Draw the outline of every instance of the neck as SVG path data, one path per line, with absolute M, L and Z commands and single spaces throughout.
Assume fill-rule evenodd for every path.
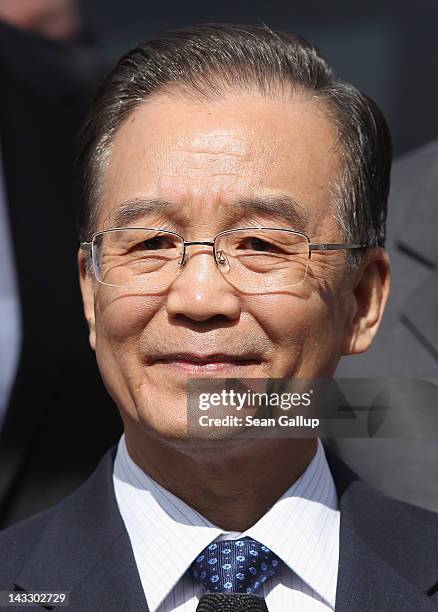
M 317 439 L 253 439 L 225 440 L 204 446 L 179 446 L 167 444 L 160 440 L 152 439 L 127 428 L 125 432 L 125 439 L 129 455 L 140 468 L 162 486 L 191 506 L 211 522 L 225 530 L 243 532 L 260 519 L 275 502 L 303 473 L 315 455 Z

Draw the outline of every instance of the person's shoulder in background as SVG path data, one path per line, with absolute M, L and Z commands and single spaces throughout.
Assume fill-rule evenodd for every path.
M 421 146 L 396 158 L 392 166 L 389 211 L 389 229 L 396 225 L 403 215 L 405 204 L 410 201 L 418 203 L 420 209 L 427 208 L 435 202 L 435 209 L 438 216 L 438 138 Z
M 76 159 L 78 152 L 78 135 L 97 84 L 106 68 L 106 62 L 97 46 L 81 38 L 70 41 L 53 40 L 0 22 L 0 71 L 2 78 L 2 94 L 0 98 L 0 143 L 2 151 L 1 168 L 4 180 L 6 209 L 9 214 L 10 232 L 14 247 L 14 265 L 19 296 L 22 337 L 20 357 L 0 434 L 0 525 L 7 526 L 50 506 L 70 492 L 91 473 L 103 452 L 117 440 L 122 430 L 119 416 L 101 381 L 89 343 L 78 284 L 76 256 L 78 245 L 76 221 L 80 186 Z
M 438 244 L 434 235 L 434 222 L 438 223 L 438 139 L 427 143 L 397 158 L 392 165 L 390 195 L 388 207 L 387 230 L 387 249 L 394 254 L 395 249 L 401 249 L 412 256 L 422 259 L 425 264 L 431 266 L 437 265 L 435 256 L 438 251 Z
M 423 378 L 438 379 L 438 241 L 436 235 L 438 224 L 438 139 L 395 159 L 392 170 L 387 225 L 387 249 L 391 260 L 392 286 L 389 300 L 380 328 L 372 345 L 366 353 L 342 358 L 336 372 L 336 378 L 354 378 L 405 379 L 387 382 L 399 391 L 392 398 L 412 396 L 416 391 L 408 379 Z M 365 479 L 390 496 L 438 511 L 438 489 L 437 485 L 438 445 L 430 436 L 430 423 L 417 418 L 414 411 L 405 410 L 400 416 L 406 431 L 412 432 L 412 439 L 383 438 L 365 439 L 340 439 L 332 441 L 331 447 Z
M 49 98 L 60 96 L 66 98 L 79 92 L 89 100 L 83 100 L 82 105 L 86 107 L 95 89 L 96 85 L 109 69 L 108 62 L 94 42 L 91 36 L 85 33 L 72 41 L 52 40 L 41 36 L 37 33 L 19 29 L 4 22 L 0 19 L 0 63 L 2 70 L 7 72 L 8 79 L 13 78 L 16 83 L 23 86 L 34 94 Z
M 435 229 L 438 224 L 438 140 L 429 143 L 395 160 L 391 175 L 391 187 L 388 207 L 386 248 L 391 259 L 392 285 L 389 301 L 377 336 L 367 353 L 344 357 L 341 361 L 336 372 L 336 377 L 406 377 L 436 377 L 438 373 L 438 326 L 435 321 L 438 304 L 438 242 Z

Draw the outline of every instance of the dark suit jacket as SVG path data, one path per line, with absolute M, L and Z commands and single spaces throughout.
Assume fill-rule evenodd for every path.
M 122 430 L 116 409 L 104 389 L 88 344 L 86 323 L 83 318 L 76 265 L 78 241 L 76 227 L 78 172 L 74 162 L 77 151 L 77 135 L 98 74 L 102 67 L 94 52 L 86 48 L 48 41 L 0 23 L 0 135 L 5 183 L 20 294 L 23 338 L 21 357 L 5 423 L 0 433 L 0 525 L 4 526 L 52 505 L 74 489 L 92 472 L 103 453 L 114 443 Z
M 438 381 L 438 241 L 437 237 L 438 217 L 438 140 L 398 159 L 393 166 L 387 228 L 387 248 L 391 259 L 392 275 L 392 292 L 381 327 L 371 348 L 365 354 L 343 358 L 336 372 L 337 377 L 364 377 L 433 378 Z M 361 476 L 389 495 L 438 511 L 438 440 L 427 439 L 429 422 L 419 420 L 413 412 L 402 417 L 413 437 L 409 439 L 336 440 L 336 450 Z
M 128 536 L 116 504 L 112 480 L 112 470 L 115 448 L 105 455 L 95 473 L 76 492 L 52 509 L 0 533 L 0 590 L 57 590 L 71 591 L 70 604 L 75 611 L 103 610 L 107 612 L 125 610 L 140 612 L 148 610 Z M 339 496 L 341 513 L 339 570 L 335 612 L 422 612 L 438 610 L 438 515 L 385 497 L 355 476 L 339 459 L 329 454 L 329 462 Z

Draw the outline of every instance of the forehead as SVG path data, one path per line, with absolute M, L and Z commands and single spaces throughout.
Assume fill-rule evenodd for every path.
M 168 214 L 174 218 L 211 222 L 232 216 L 243 202 L 266 201 L 277 202 L 280 208 L 295 202 L 303 217 L 320 221 L 330 213 L 331 190 L 338 173 L 338 159 L 335 151 L 336 135 L 320 104 L 302 95 L 291 98 L 266 99 L 257 94 L 228 95 L 216 100 L 197 102 L 182 96 L 158 94 L 147 100 L 128 117 L 118 130 L 114 138 L 109 164 L 105 173 L 99 225 L 110 226 L 120 207 L 145 200 L 171 204 L 157 207 L 157 215 Z

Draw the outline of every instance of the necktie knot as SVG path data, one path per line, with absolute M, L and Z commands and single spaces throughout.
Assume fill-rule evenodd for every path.
M 228 540 L 215 542 L 206 547 L 191 565 L 188 571 L 194 580 L 202 584 L 207 592 L 238 593 L 256 593 L 267 579 L 275 574 L 280 564 L 279 558 L 267 547 L 255 540 L 246 537 L 239 540 Z

